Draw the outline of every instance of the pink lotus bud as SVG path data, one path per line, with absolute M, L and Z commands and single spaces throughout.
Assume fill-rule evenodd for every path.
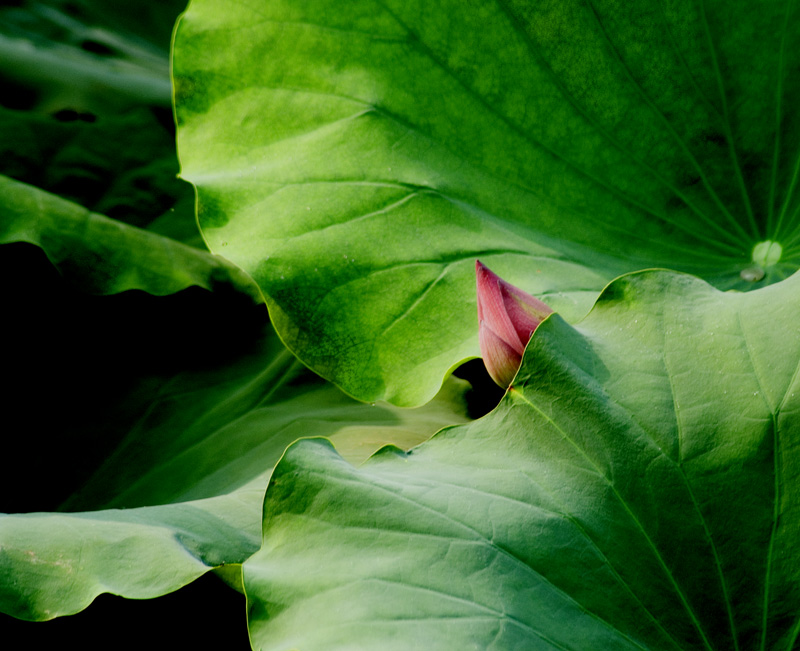
M 553 312 L 546 304 L 500 278 L 479 261 L 476 262 L 478 317 L 479 321 L 479 340 L 484 363 L 492 379 L 504 389 L 510 385 L 520 366 L 525 347 L 533 333 L 544 318 Z

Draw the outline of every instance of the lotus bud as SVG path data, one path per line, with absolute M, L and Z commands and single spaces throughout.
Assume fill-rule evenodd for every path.
M 500 278 L 479 261 L 476 261 L 477 295 L 480 346 L 485 366 L 493 380 L 503 388 L 507 388 L 511 383 L 519 368 L 525 348 L 533 333 L 543 319 L 553 312 L 546 304 Z

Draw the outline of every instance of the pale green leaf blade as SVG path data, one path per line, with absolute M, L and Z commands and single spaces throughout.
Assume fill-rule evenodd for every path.
M 720 649 L 792 651 L 800 637 L 800 496 L 796 481 L 800 471 L 800 276 L 750 293 L 723 293 L 690 276 L 660 271 L 628 275 L 609 285 L 588 317 L 573 328 L 556 314 L 540 325 L 528 347 L 518 379 L 494 413 L 468 425 L 448 429 L 407 454 L 388 447 L 359 469 L 350 468 L 324 441 L 302 441 L 290 448 L 273 474 L 264 509 L 264 547 L 244 565 L 254 647 L 268 650 L 455 648 L 538 649 Z
M 259 548 L 258 526 L 264 487 L 262 482 L 230 494 L 199 501 L 124 510 L 105 510 L 81 513 L 41 513 L 0 515 L 0 611 L 22 619 L 43 620 L 75 613 L 87 607 L 98 594 L 107 592 L 135 599 L 152 598 L 174 591 L 216 567 L 241 563 Z

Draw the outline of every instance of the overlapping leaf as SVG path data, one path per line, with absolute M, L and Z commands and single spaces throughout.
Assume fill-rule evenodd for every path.
M 265 487 L 270 471 L 288 445 L 298 439 L 311 436 L 327 436 L 350 463 L 359 464 L 388 442 L 406 449 L 421 443 L 442 427 L 466 421 L 465 382 L 452 378 L 433 401 L 420 409 L 406 410 L 385 404 L 369 405 L 357 402 L 304 368 L 271 332 L 237 358 L 199 371 L 181 372 L 160 383 L 156 391 L 134 390 L 135 403 L 147 402 L 125 438 L 80 491 L 68 499 L 64 507 L 69 510 L 170 503 L 210 497 L 233 491 L 259 477 Z M 122 403 L 118 414 L 127 413 L 127 406 Z
M 554 315 L 535 332 L 514 385 L 495 412 L 466 426 L 447 429 L 408 454 L 388 447 L 357 470 L 341 460 L 326 442 L 302 441 L 291 447 L 273 474 L 264 509 L 264 547 L 245 564 L 245 588 L 250 601 L 251 637 L 256 649 L 485 649 L 794 650 L 800 638 L 800 495 L 797 488 L 800 471 L 800 276 L 747 294 L 723 293 L 690 276 L 666 272 L 642 272 L 612 282 L 587 318 L 573 328 Z
M 259 548 L 258 523 L 265 485 L 256 482 L 228 495 L 197 501 L 124 510 L 104 510 L 80 513 L 40 513 L 0 515 L 0 611 L 22 619 L 43 620 L 75 613 L 87 607 L 97 595 L 108 592 L 131 598 L 153 598 L 176 590 L 217 566 L 239 564 Z
M 622 272 L 662 266 L 698 274 L 721 288 L 762 286 L 798 268 L 798 114 L 799 9 L 788 2 L 639 2 L 503 0 L 414 2 L 364 0 L 348 3 L 346 12 L 334 1 L 224 3 L 219 0 L 194 0 L 179 26 L 173 51 L 182 175 L 198 187 L 200 223 L 210 247 L 248 270 L 264 291 L 281 337 L 307 364 L 363 400 L 385 398 L 397 404 L 419 404 L 432 397 L 449 367 L 477 353 L 472 265 L 477 256 L 510 281 L 543 298 L 570 321 L 584 315 L 603 286 Z M 752 254 L 759 241 L 779 242 L 780 260 Z
M 0 176 L 0 243 L 27 242 L 41 247 L 49 259 L 71 283 L 89 293 L 110 294 L 137 289 L 156 295 L 171 294 L 191 286 L 198 286 L 208 289 L 227 283 L 253 296 L 257 301 L 260 297 L 247 275 L 226 260 L 182 243 L 91 212 L 80 206 L 26 184 Z

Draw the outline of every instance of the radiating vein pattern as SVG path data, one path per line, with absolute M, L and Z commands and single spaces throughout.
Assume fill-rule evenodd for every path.
M 283 340 L 307 365 L 361 399 L 416 405 L 432 397 L 449 368 L 478 352 L 470 264 L 453 268 L 437 282 L 440 270 L 403 267 L 398 262 L 451 257 L 469 250 L 528 292 L 544 296 L 571 322 L 585 315 L 601 288 L 620 273 L 661 266 L 697 274 L 721 289 L 750 289 L 783 279 L 800 266 L 797 223 L 800 126 L 794 107 L 800 99 L 800 23 L 795 0 L 772 0 L 758 4 L 712 0 L 660 2 L 502 0 L 407 2 L 396 0 L 354 0 L 344 11 L 331 0 L 231 2 L 195 0 L 176 33 L 174 70 L 182 175 L 198 187 L 198 219 L 209 247 L 244 268 L 261 286 Z M 752 269 L 755 244 L 780 238 L 785 254 L 767 270 Z M 414 318 L 395 319 L 413 304 Z M 519 253 L 486 256 L 502 249 Z

